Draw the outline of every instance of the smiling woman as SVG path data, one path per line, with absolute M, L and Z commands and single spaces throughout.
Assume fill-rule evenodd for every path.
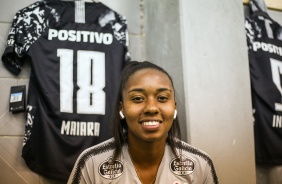
M 130 77 L 126 83 L 122 92 L 123 99 L 120 103 L 120 111 L 124 114 L 128 128 L 128 141 L 135 140 L 131 143 L 143 144 L 147 144 L 147 142 L 150 146 L 152 141 L 161 142 L 162 147 L 166 141 L 167 134 L 171 127 L 173 120 L 174 113 L 176 108 L 176 104 L 174 98 L 174 91 L 171 82 L 166 74 L 157 70 L 153 69 L 144 69 L 136 72 Z
M 175 95 L 173 82 L 169 74 L 164 70 L 155 64 L 148 62 L 141 62 L 131 61 L 124 69 L 120 79 L 118 95 L 112 120 L 113 138 L 98 145 L 92 147 L 84 151 L 77 160 L 70 177 L 68 183 L 135 183 L 150 184 L 154 183 L 179 184 L 190 183 L 209 184 L 218 183 L 217 176 L 212 161 L 208 155 L 202 151 L 180 140 L 180 130 L 177 115 L 177 105 L 175 99 Z

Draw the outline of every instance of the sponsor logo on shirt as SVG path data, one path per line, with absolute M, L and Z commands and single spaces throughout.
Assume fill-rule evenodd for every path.
M 256 52 L 259 50 L 263 50 L 262 51 L 271 53 L 276 54 L 280 56 L 282 56 L 282 47 L 280 47 L 276 45 L 269 43 L 262 42 L 256 41 L 254 42 L 253 42 L 252 46 L 252 50 Z
M 188 175 L 194 172 L 195 166 L 195 162 L 190 158 L 189 158 L 185 155 L 180 155 L 180 156 L 173 159 L 170 163 L 170 168 L 171 172 L 172 172 L 177 175 Z
M 90 31 L 70 30 L 63 30 L 49 29 L 48 36 L 48 40 L 52 40 L 57 39 L 61 41 L 80 42 L 96 43 L 100 44 L 109 45 L 113 43 L 113 35 L 109 33 L 103 33 Z
M 122 162 L 118 160 L 113 161 L 111 156 L 108 159 L 101 163 L 98 169 L 100 175 L 103 177 L 107 179 L 111 179 L 112 180 L 117 178 L 123 174 L 123 162 Z

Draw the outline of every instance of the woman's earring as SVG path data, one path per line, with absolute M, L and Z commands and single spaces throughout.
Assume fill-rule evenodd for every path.
M 177 114 L 177 110 L 175 108 L 174 115 L 173 119 L 176 119 Z
M 121 117 L 121 119 L 124 119 L 125 118 L 122 112 L 123 111 L 119 111 L 119 113 Z

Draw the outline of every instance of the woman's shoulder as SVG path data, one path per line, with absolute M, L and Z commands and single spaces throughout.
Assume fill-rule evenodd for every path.
M 86 149 L 80 154 L 79 159 L 83 159 L 84 160 L 94 156 L 96 157 L 100 155 L 109 154 L 111 154 L 115 148 L 115 143 L 113 138 L 112 138 L 105 141 L 93 146 Z
M 210 164 L 212 163 L 212 159 L 211 158 L 207 153 L 202 150 L 191 145 L 185 142 L 180 140 L 176 140 L 176 145 L 177 149 L 181 152 L 182 155 L 186 155 L 194 159 Z
M 197 168 L 198 174 L 200 173 L 204 173 L 209 175 L 211 176 L 211 180 L 215 183 L 218 183 L 218 180 L 213 162 L 211 158 L 207 153 L 202 150 L 195 147 L 185 142 L 180 140 L 176 140 L 176 147 L 179 152 L 178 152 L 180 157 L 177 157 L 182 161 L 178 163 L 188 166 L 186 165 L 190 166 L 187 168 L 190 169 L 192 171 Z M 179 162 L 175 162 L 173 163 L 177 163 Z M 203 172 L 198 172 L 201 171 Z

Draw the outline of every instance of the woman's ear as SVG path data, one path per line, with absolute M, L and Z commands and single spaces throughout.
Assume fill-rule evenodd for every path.
M 174 115 L 173 119 L 175 120 L 177 116 L 177 112 L 176 101 L 175 103 L 175 108 Z
M 173 119 L 176 119 L 177 115 L 177 110 L 175 108 L 174 115 Z
M 119 114 L 121 119 L 125 119 L 125 117 L 123 113 L 122 102 L 120 102 L 119 110 Z
M 119 111 L 120 117 L 121 119 L 125 119 L 125 117 L 122 111 Z

